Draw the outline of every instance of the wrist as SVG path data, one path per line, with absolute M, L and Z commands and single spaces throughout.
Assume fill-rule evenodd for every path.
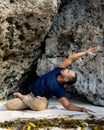
M 84 112 L 85 108 L 83 107 L 82 106 L 80 111 L 83 112 Z
M 89 55 L 88 54 L 87 50 L 86 52 L 85 50 L 85 56 Z

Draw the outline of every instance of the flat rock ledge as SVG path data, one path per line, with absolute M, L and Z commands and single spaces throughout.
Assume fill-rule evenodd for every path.
M 65 110 L 62 106 L 57 100 L 58 99 L 50 99 L 48 109 L 40 111 L 27 110 L 17 111 L 13 111 L 7 110 L 6 106 L 5 105 L 6 101 L 1 101 L 0 104 L 0 122 L 8 121 L 12 121 L 18 119 L 42 119 L 46 118 L 44 119 L 49 119 L 58 117 L 59 118 L 68 116 L 69 117 L 72 119 L 91 119 L 89 118 L 94 117 L 96 119 L 100 119 L 104 120 L 104 107 L 99 106 L 95 106 L 91 104 L 85 102 L 81 102 L 77 100 L 72 100 L 71 103 L 72 101 L 75 105 L 84 107 L 91 110 L 95 112 L 93 115 L 84 113 L 83 112 L 71 111 Z

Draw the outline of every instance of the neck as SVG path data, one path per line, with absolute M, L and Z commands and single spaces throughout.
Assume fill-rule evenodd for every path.
M 60 76 L 62 75 L 58 75 L 57 77 L 57 81 L 61 84 L 65 83 L 64 82 L 62 77 Z

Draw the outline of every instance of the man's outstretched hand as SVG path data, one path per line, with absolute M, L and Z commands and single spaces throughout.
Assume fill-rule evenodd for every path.
M 89 114 L 96 113 L 94 111 L 87 109 L 83 107 L 82 106 L 81 112 L 85 112 Z
M 88 55 L 94 55 L 95 57 L 97 51 L 98 52 L 100 50 L 100 46 L 96 47 L 94 47 L 87 50 L 86 53 Z

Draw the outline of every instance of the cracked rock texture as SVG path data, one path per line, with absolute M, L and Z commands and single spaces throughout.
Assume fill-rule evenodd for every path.
M 33 77 L 38 74 L 39 76 L 52 69 L 61 61 L 67 57 L 77 52 L 82 51 L 94 46 L 101 46 L 101 50 L 97 54 L 96 56 L 87 56 L 80 59 L 71 65 L 70 68 L 76 71 L 78 75 L 78 80 L 75 85 L 76 91 L 77 89 L 78 94 L 82 94 L 91 102 L 96 105 L 100 105 L 104 106 L 104 16 L 103 18 L 104 10 L 104 1 L 102 0 L 69 0 L 22 0 L 24 1 L 18 0 L 7 0 L 3 1 L 0 1 L 0 62 L 0 99 L 6 98 L 14 91 L 21 89 L 22 80 L 25 86 L 31 76 L 28 76 L 28 72 L 31 70 Z M 23 87 L 23 91 L 27 88 Z M 23 76 L 27 76 L 28 77 L 27 78 Z
M 33 61 L 36 61 L 37 57 L 39 57 L 41 50 L 40 48 L 45 36 L 49 30 L 51 26 L 53 18 L 57 13 L 59 3 L 55 0 L 22 0 L 24 1 L 18 0 L 6 0 L 2 1 L 0 0 L 0 99 L 6 98 L 8 94 L 12 93 L 14 90 L 18 90 L 18 88 L 17 87 L 20 81 L 23 74 L 30 68 Z M 34 65 L 35 69 L 37 68 Z
M 42 57 L 38 62 L 38 64 L 37 73 L 40 75 L 50 70 L 56 66 L 59 61 L 60 61 L 66 57 L 71 55 L 77 52 L 86 50 L 87 49 L 94 46 L 101 46 L 101 50 L 97 54 L 95 57 L 91 56 L 87 56 L 80 59 L 76 62 L 72 64 L 70 68 L 76 71 L 78 75 L 78 80 L 75 85 L 76 90 L 77 89 L 78 94 L 83 94 L 89 101 L 96 105 L 100 105 L 104 106 L 104 16 L 103 18 L 104 10 L 104 1 L 100 0 L 99 1 L 95 0 L 87 1 L 89 0 L 80 1 L 76 0 L 72 0 L 69 4 L 64 7 L 54 20 L 51 31 L 50 32 L 46 40 L 45 52 Z

